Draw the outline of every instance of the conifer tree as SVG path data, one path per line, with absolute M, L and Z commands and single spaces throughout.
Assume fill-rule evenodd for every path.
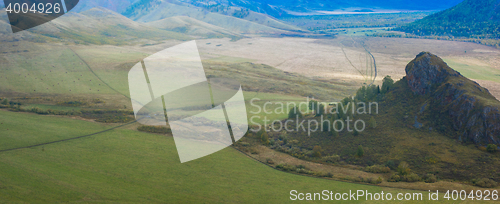
M 369 124 L 370 128 L 376 128 L 377 125 L 376 122 L 375 118 L 372 116 L 369 121 Z
M 359 145 L 356 153 L 356 156 L 360 157 L 364 156 L 364 151 L 362 145 Z

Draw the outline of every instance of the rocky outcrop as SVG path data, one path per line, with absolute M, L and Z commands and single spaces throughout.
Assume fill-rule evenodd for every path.
M 437 109 L 446 112 L 453 124 L 453 128 L 460 133 L 461 140 L 468 140 L 480 145 L 489 144 L 500 144 L 500 102 L 485 89 L 475 82 L 468 79 L 448 66 L 442 59 L 437 56 L 427 52 L 422 52 L 411 62 L 407 65 L 406 70 L 408 85 L 415 94 L 430 97 L 434 106 L 438 106 Z

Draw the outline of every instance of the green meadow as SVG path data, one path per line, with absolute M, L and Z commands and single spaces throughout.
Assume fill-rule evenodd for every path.
M 449 66 L 458 71 L 464 76 L 471 79 L 485 80 L 500 83 L 500 70 L 495 69 L 488 66 L 471 65 L 458 62 L 455 61 L 451 59 L 445 59 L 446 62 Z
M 169 136 L 143 133 L 123 128 L 84 138 L 30 148 L 4 152 L 0 152 L 0 203 L 46 203 L 63 202 L 98 203 L 196 203 L 282 203 L 290 201 L 290 190 L 307 193 L 327 190 L 344 193 L 350 190 L 366 190 L 373 192 L 397 193 L 402 192 L 417 192 L 327 180 L 286 173 L 268 167 L 231 148 L 227 148 L 221 151 L 194 161 L 180 164 L 173 138 Z M 7 149 L 73 137 L 103 130 L 114 126 L 66 118 L 0 111 L 0 139 L 1 149 Z M 350 203 L 359 203 L 363 201 L 350 201 Z M 422 192 L 425 199 L 428 192 Z

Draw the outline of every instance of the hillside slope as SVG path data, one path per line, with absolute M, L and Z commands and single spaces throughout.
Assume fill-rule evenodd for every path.
M 146 25 L 164 30 L 178 32 L 196 36 L 221 37 L 240 37 L 241 35 L 237 33 L 232 32 L 220 27 L 210 24 L 185 16 L 174 16 L 176 17 L 171 17 L 156 21 L 146 23 Z
M 442 35 L 459 37 L 478 38 L 500 38 L 500 0 L 466 0 L 461 3 L 451 8 L 426 17 L 425 18 L 396 29 L 402 31 L 413 34 L 422 36 L 431 35 Z
M 280 16 L 284 13 L 282 12 L 277 14 L 272 11 L 280 10 L 280 8 L 273 8 L 266 6 L 267 10 L 257 9 L 253 6 L 249 4 L 235 4 L 232 2 L 218 2 L 215 5 L 213 1 L 208 2 L 202 1 L 185 1 L 188 3 L 207 11 L 235 17 L 279 29 L 289 30 L 293 31 L 302 30 L 301 28 L 291 25 L 287 24 L 276 19 L 270 16 Z M 270 14 L 268 13 L 272 10 Z
M 134 3 L 138 1 L 139 0 L 79 0 L 79 1 L 78 5 L 70 12 L 80 12 L 85 11 L 91 9 L 95 7 L 101 7 L 117 12 L 122 12 L 129 6 Z M 0 8 L 5 8 L 4 1 L 0 1 Z
M 238 18 L 217 13 L 210 12 L 198 7 L 174 4 L 164 1 L 159 0 L 157 1 L 153 1 L 141 4 L 132 5 L 130 12 L 125 12 L 124 15 L 138 22 L 150 22 L 176 16 L 187 16 L 234 32 L 243 33 L 282 33 L 286 31 Z
M 117 13 L 102 7 L 97 7 L 80 13 L 76 13 L 72 12 L 65 15 L 50 22 L 36 27 L 23 32 L 19 35 L 13 35 L 8 27 L 8 22 L 2 22 L 0 25 L 0 31 L 3 31 L 2 39 L 18 38 L 38 42 L 44 42 L 52 40 L 89 44 L 127 44 L 146 40 L 153 40 L 153 41 L 170 39 L 183 40 L 191 39 L 189 36 L 179 33 L 159 29 L 137 22 L 131 20 Z M 2 19 L 6 19 L 6 12 L 1 12 Z M 25 36 L 24 38 L 19 36 Z
M 336 124 L 341 131 L 337 134 L 327 130 L 328 125 L 318 127 L 321 131 L 310 133 L 304 129 L 290 132 L 284 136 L 281 132 L 267 132 L 274 144 L 271 148 L 301 159 L 325 162 L 312 154 L 317 145 L 323 155 L 338 155 L 339 163 L 365 166 L 380 165 L 387 166 L 395 170 L 399 163 L 406 162 L 410 165 L 411 171 L 422 177 L 432 173 L 441 180 L 458 181 L 471 184 L 478 180 L 486 178 L 500 182 L 500 176 L 497 172 L 500 167 L 500 152 L 492 150 L 488 151 L 487 145 L 494 148 L 494 144 L 499 144 L 500 104 L 488 91 L 449 67 L 438 57 L 424 51 L 408 64 L 405 77 L 395 83 L 385 82 L 382 87 L 373 86 L 360 88 L 355 97 L 348 97 L 342 100 L 342 105 L 332 110 L 340 112 L 320 116 L 313 114 L 306 115 L 297 122 L 289 123 L 286 128 L 294 130 L 299 127 L 301 122 L 323 121 L 325 117 L 332 120 L 338 118 L 346 123 Z M 353 121 L 365 121 L 365 127 Z M 284 141 L 283 136 L 289 141 L 297 140 L 292 144 Z M 362 155 L 357 154 L 360 147 L 364 150 Z M 371 106 L 376 100 L 377 106 Z M 342 108 L 351 106 L 355 108 Z M 358 132 L 353 130 L 358 127 Z

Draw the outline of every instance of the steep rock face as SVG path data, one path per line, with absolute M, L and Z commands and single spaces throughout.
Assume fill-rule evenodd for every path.
M 409 85 L 413 92 L 423 95 L 430 92 L 433 85 L 440 84 L 449 76 L 457 76 L 460 74 L 446 65 L 440 58 L 436 56 L 426 52 L 422 52 L 412 61 L 407 65 L 406 70 L 407 78 Z
M 448 66 L 442 59 L 437 56 L 427 52 L 422 52 L 406 67 L 406 71 L 408 84 L 412 91 L 416 94 L 430 97 L 431 104 L 440 110 L 446 113 L 453 124 L 453 128 L 459 133 L 462 141 L 472 141 L 477 144 L 500 144 L 500 102 L 491 95 L 488 90 L 482 87 L 475 82 L 468 79 Z

